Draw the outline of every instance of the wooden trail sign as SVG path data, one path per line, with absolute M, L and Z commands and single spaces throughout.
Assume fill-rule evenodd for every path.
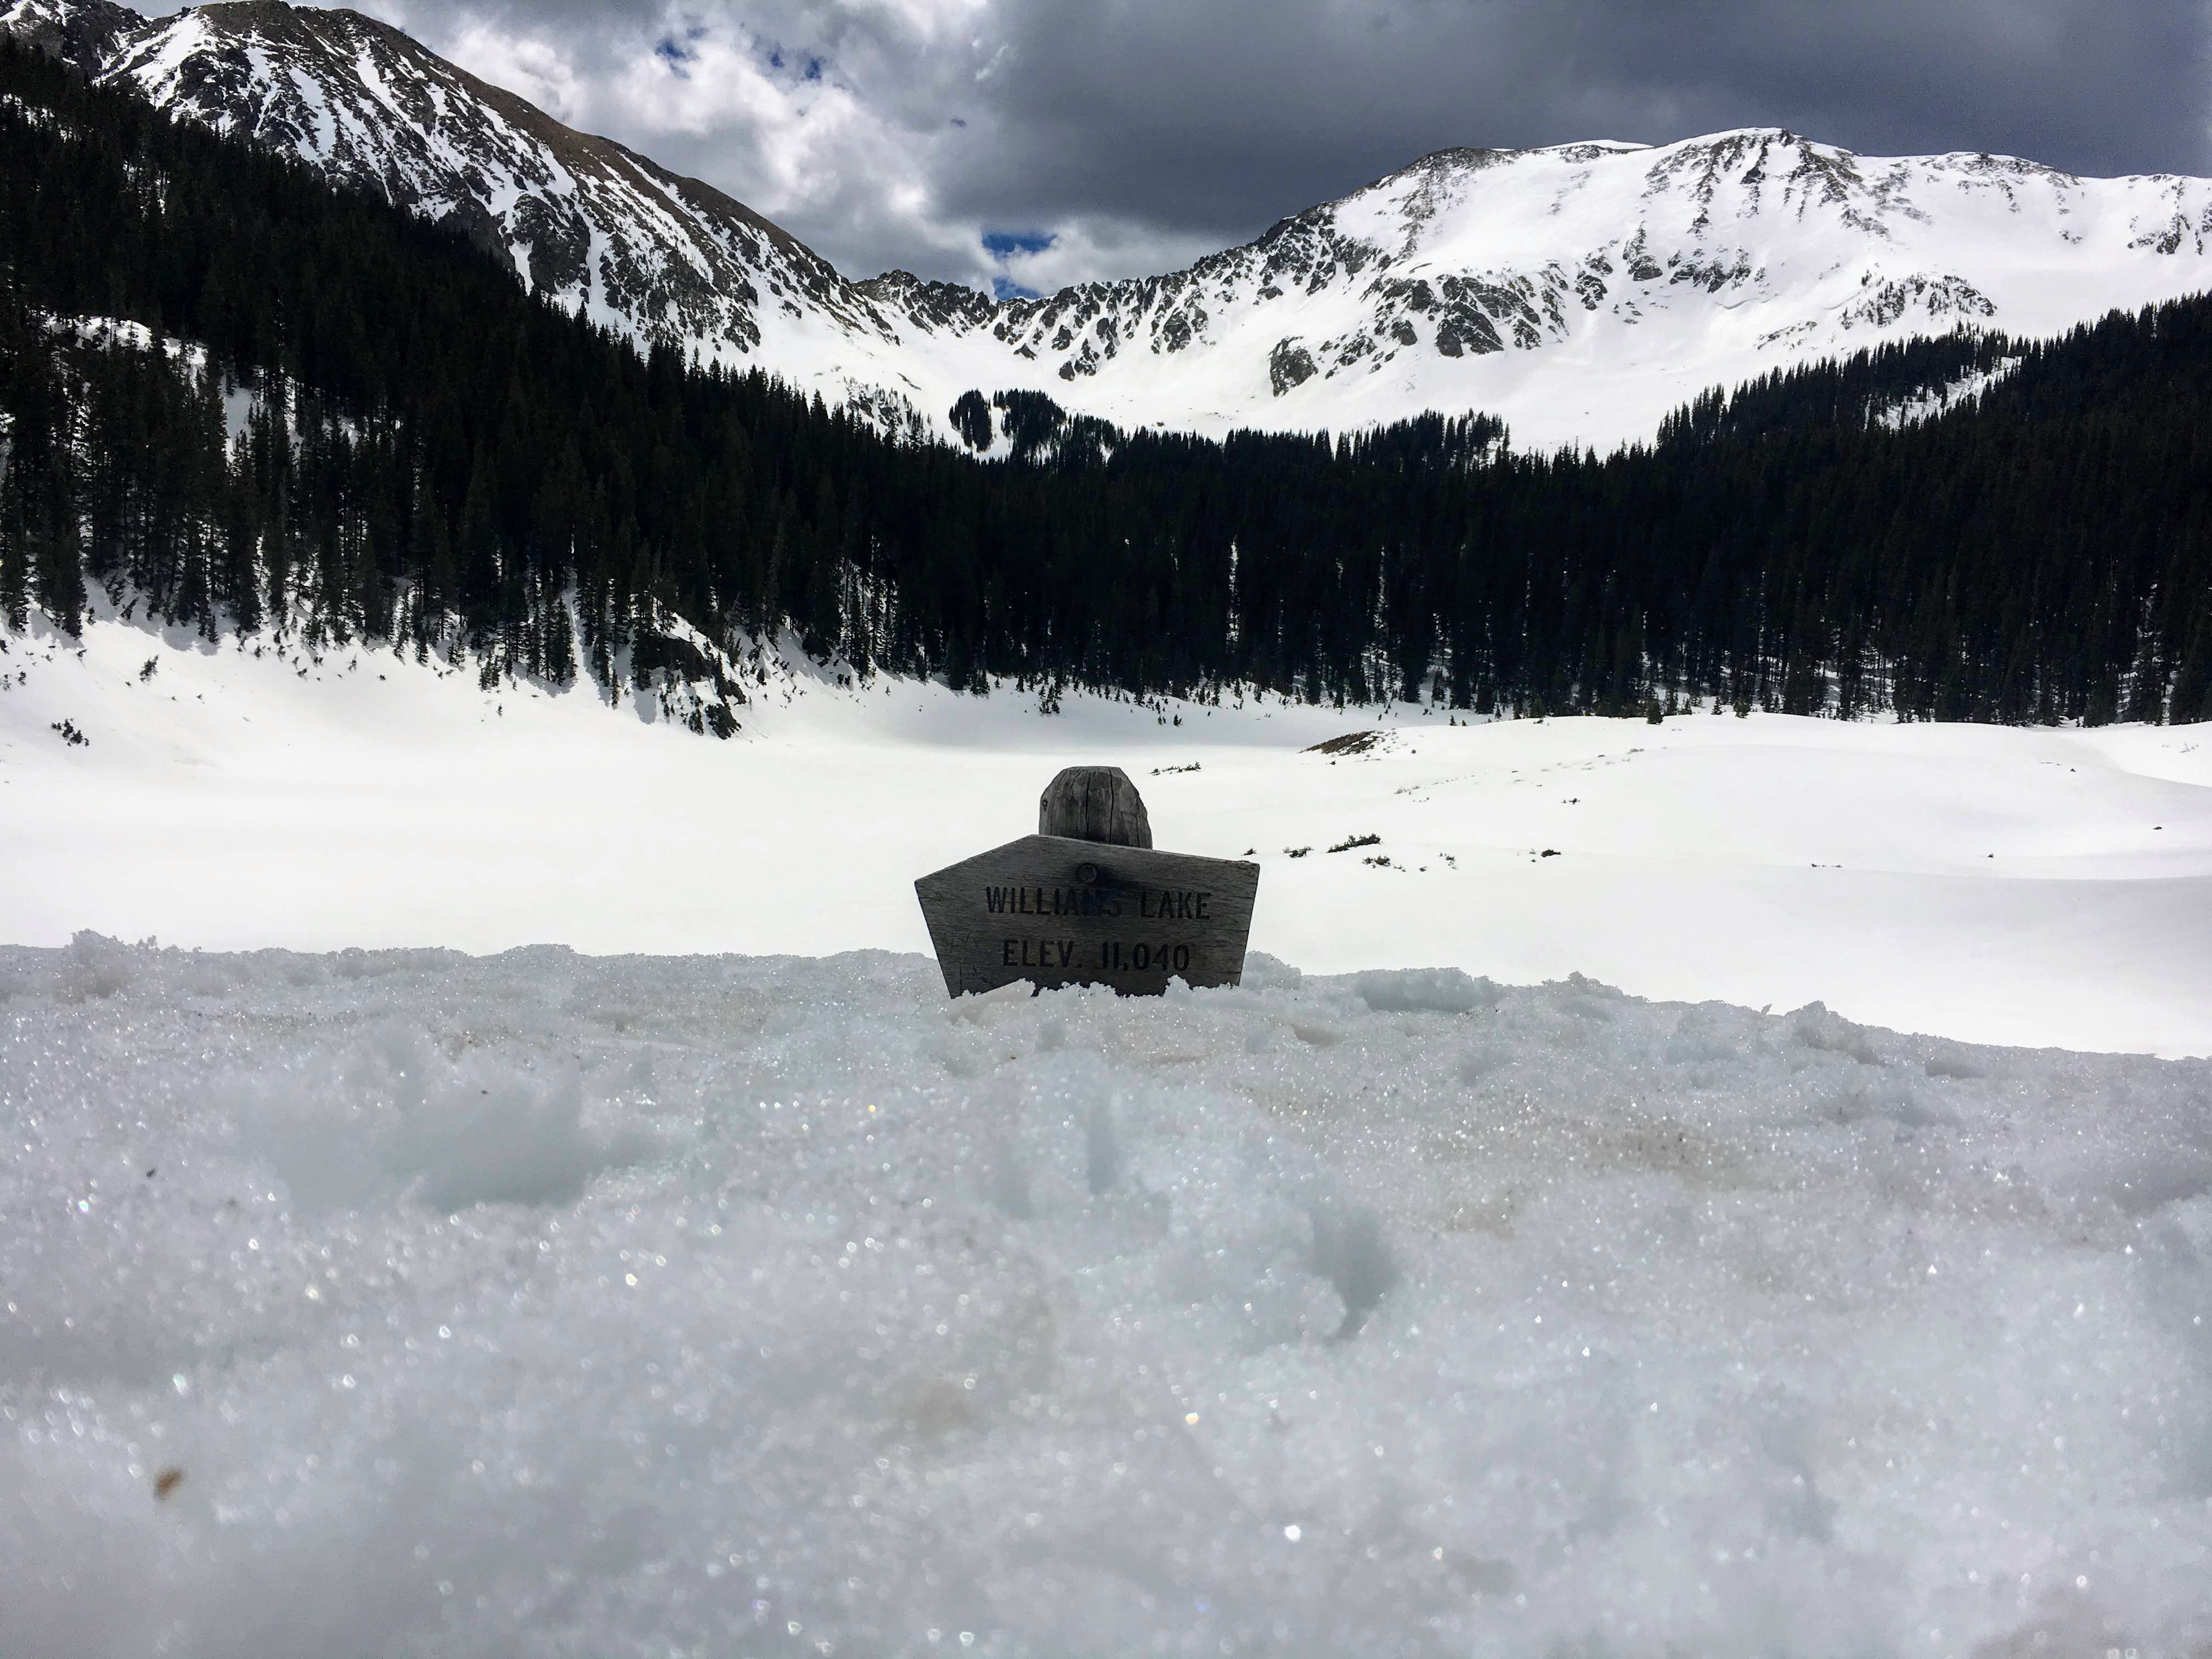
M 1024 837 L 919 878 L 916 890 L 950 995 L 980 993 L 1025 979 L 1040 988 L 1100 983 L 1126 994 L 1160 994 L 1173 977 L 1195 987 L 1238 984 L 1260 874 L 1257 864 L 1154 851 L 1144 807 L 1134 787 L 1118 768 L 1064 770 L 1040 801 L 1040 834 Z

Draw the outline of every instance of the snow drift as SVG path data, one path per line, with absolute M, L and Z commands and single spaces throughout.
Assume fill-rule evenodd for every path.
M 1784 1016 L 1642 1002 L 1584 979 L 1511 989 L 1433 970 L 1318 981 L 1255 957 L 1244 988 L 1136 1002 L 1085 990 L 946 1004 L 924 957 L 586 959 L 558 949 L 205 956 L 82 936 L 64 950 L 0 950 L 0 1650 L 11 1654 L 721 1654 L 2196 1652 L 2212 1638 L 2203 1576 L 2212 1525 L 2212 1064 L 1971 1048 L 1853 1025 L 1816 1005 Z

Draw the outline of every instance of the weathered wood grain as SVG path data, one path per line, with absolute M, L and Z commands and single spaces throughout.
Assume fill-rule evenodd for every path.
M 915 884 L 950 995 L 987 991 L 1024 978 L 1040 988 L 1101 983 L 1126 994 L 1159 994 L 1175 977 L 1194 987 L 1238 984 L 1261 873 L 1258 865 L 1042 835 L 1024 837 L 923 877 Z
M 1137 787 L 1120 768 L 1095 766 L 1068 768 L 1056 775 L 1040 798 L 1038 834 L 1146 849 L 1154 846 L 1148 815 Z

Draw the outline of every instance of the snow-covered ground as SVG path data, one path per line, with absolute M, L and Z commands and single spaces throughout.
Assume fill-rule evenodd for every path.
M 218 647 L 105 617 L 82 641 L 13 638 L 0 721 L 0 1654 L 28 1656 L 1437 1654 L 2202 1654 L 2212 1632 L 2212 1062 L 2063 1050 L 2212 1051 L 2212 728 L 2040 732 L 1726 717 L 1454 725 L 1449 714 L 1036 701 L 775 672 L 723 744 L 589 690 L 501 690 L 380 653 Z M 1246 986 L 1139 1001 L 1087 990 L 945 1002 L 915 907 L 913 877 L 1030 829 L 1042 783 L 1073 761 L 1121 763 L 1142 785 L 1161 845 L 1264 862 Z M 1364 727 L 1382 734 L 1360 753 L 1307 746 Z
M 2212 1054 L 2212 727 L 2028 730 L 1720 716 L 1455 726 L 1445 711 L 1127 705 L 1071 696 L 1054 718 L 1011 689 L 983 700 L 902 682 L 855 691 L 779 676 L 725 744 L 601 702 L 593 690 L 479 691 L 472 672 L 444 674 L 375 651 L 260 655 L 109 620 L 94 623 L 82 643 L 17 638 L 0 670 L 0 942 L 58 945 L 80 929 L 205 948 L 444 946 L 479 952 L 551 942 L 592 952 L 927 951 L 913 878 L 1035 828 L 1036 794 L 1062 764 L 1120 763 L 1140 784 L 1160 846 L 1263 863 L 1253 945 L 1311 972 L 1446 964 L 1516 984 L 1583 973 L 1640 995 L 1789 1009 L 1818 999 L 1854 1019 L 1966 1040 L 2180 1055 Z M 1388 734 L 1365 754 L 1328 757 L 1306 746 L 1363 727 Z M 1332 854 L 1328 848 L 1371 833 L 1381 845 Z M 89 740 L 71 746 L 51 729 L 65 720 Z
M 2212 1633 L 2212 1063 L 1974 1048 L 1855 1026 L 1817 1007 L 1786 1015 L 1639 1002 L 1587 980 L 1505 990 L 1449 972 L 1318 981 L 1257 959 L 1244 988 L 1131 1001 L 1087 990 L 949 1004 L 925 958 L 589 957 L 542 946 L 484 959 L 428 951 L 220 956 L 85 938 L 62 950 L 0 948 L 0 1652 L 17 1656 L 978 1655 L 2198 1655 Z

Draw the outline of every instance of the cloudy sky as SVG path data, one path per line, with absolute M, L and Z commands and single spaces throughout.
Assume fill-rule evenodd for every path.
M 1529 146 L 1595 137 L 1662 142 L 1738 125 L 1780 125 L 1869 154 L 1991 149 L 2084 172 L 2212 171 L 2210 0 L 790 0 L 665 4 L 659 0 L 352 0 L 483 76 L 523 94 L 570 125 L 609 134 L 746 200 L 858 276 L 899 264 L 934 277 L 1049 290 L 1069 280 L 1167 270 L 1437 149 L 1455 145 Z

